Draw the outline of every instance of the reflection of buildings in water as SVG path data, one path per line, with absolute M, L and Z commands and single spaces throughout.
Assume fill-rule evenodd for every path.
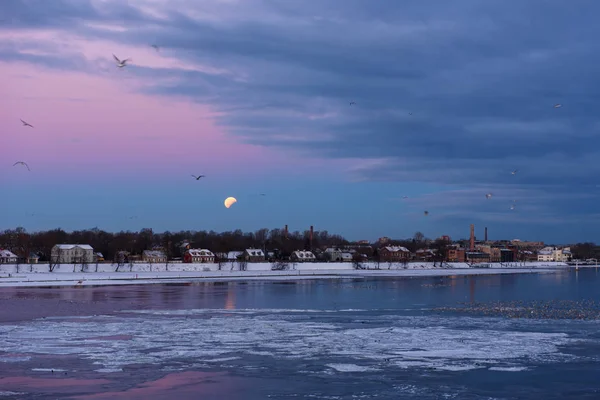
M 473 303 L 475 302 L 475 280 L 472 276 L 469 281 L 469 282 L 470 302 Z
M 501 288 L 503 288 L 503 289 L 507 287 L 512 286 L 516 283 L 517 278 L 516 274 L 507 274 L 505 275 L 501 275 L 499 276 Z
M 235 308 L 235 287 L 231 284 L 228 288 L 226 295 L 225 308 L 225 309 L 230 310 L 236 309 Z

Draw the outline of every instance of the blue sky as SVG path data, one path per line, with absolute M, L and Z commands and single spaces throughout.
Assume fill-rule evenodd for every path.
M 0 2 L 0 71 L 7 79 L 0 111 L 0 144 L 9 156 L 0 167 L 0 183 L 10 194 L 0 199 L 0 228 L 23 226 L 31 230 L 61 227 L 68 230 L 95 227 L 110 230 L 141 228 L 215 230 L 278 228 L 288 223 L 291 230 L 324 229 L 355 239 L 375 239 L 380 236 L 409 237 L 417 230 L 432 238 L 447 234 L 455 238 L 468 236 L 470 222 L 475 224 L 480 237 L 487 225 L 490 237 L 555 242 L 598 241 L 599 153 L 600 127 L 596 112 L 600 81 L 597 77 L 600 2 L 582 0 L 574 4 L 556 0 L 518 2 L 469 0 L 413 2 L 370 0 L 311 0 L 129 1 L 7 0 Z M 123 71 L 115 68 L 111 53 L 133 60 Z M 240 200 L 228 211 L 221 202 L 230 194 Z M 33 167 L 31 173 L 11 164 L 23 158 Z M 35 125 L 34 130 L 21 127 L 19 117 Z M 192 181 L 191 174 L 206 173 L 205 181 Z

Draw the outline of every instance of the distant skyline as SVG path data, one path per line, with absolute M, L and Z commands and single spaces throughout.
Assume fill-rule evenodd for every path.
M 417 230 L 432 238 L 444 235 L 464 239 L 472 222 L 478 231 L 488 226 L 489 237 L 563 243 L 600 240 L 600 163 L 600 122 L 596 114 L 600 80 L 596 73 L 599 2 L 581 0 L 576 6 L 558 0 L 515 2 L 469 0 L 414 2 L 347 0 L 342 8 L 336 0 L 275 1 L 107 0 L 13 0 L 0 2 L 0 74 L 4 77 L 0 90 L 0 186 L 0 230 L 22 226 L 29 230 L 98 228 L 108 230 L 245 230 L 284 227 L 302 231 L 313 225 L 352 240 L 411 237 Z M 229 210 L 222 203 L 228 195 L 239 199 Z M 132 60 L 118 69 L 113 56 Z M 13 163 L 25 161 L 32 170 Z M 190 175 L 207 175 L 199 182 Z

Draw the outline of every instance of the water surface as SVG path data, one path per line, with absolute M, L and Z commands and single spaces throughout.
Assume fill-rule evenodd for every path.
M 318 399 L 440 399 L 537 399 L 600 398 L 599 368 L 600 338 L 598 320 L 550 319 L 544 317 L 513 318 L 460 311 L 460 307 L 525 301 L 545 305 L 559 300 L 600 301 L 598 270 L 594 269 L 539 274 L 336 280 L 331 281 L 199 283 L 180 285 L 152 285 L 104 287 L 0 288 L 0 398 L 26 398 L 133 399 L 137 398 Z

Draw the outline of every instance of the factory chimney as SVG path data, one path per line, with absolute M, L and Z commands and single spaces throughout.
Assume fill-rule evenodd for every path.
M 284 228 L 284 236 L 286 240 L 288 237 L 288 225 L 286 224 Z
M 470 250 L 472 253 L 475 249 L 475 243 L 474 228 L 474 224 L 471 224 L 470 227 Z
M 313 237 L 314 229 L 312 225 L 310 227 L 309 238 L 309 242 L 310 250 L 312 253 L 312 249 Z
M 484 239 L 486 243 L 488 240 L 488 231 L 487 227 L 485 227 L 484 234 Z

